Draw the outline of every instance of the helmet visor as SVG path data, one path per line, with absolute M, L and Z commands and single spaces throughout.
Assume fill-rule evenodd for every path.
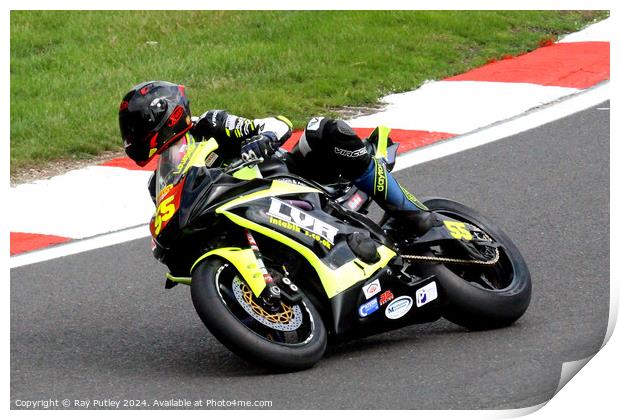
M 135 161 L 145 161 L 149 159 L 149 145 L 144 145 L 163 124 L 168 105 L 167 101 L 158 98 L 145 109 L 132 110 L 131 104 L 129 108 L 119 113 L 119 122 L 121 134 L 127 154 Z M 152 149 L 158 145 L 150 145 Z

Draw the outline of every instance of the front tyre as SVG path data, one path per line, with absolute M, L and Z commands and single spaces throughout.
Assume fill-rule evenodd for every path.
M 256 364 L 273 370 L 292 371 L 310 368 L 320 360 L 326 349 L 327 336 L 325 327 L 318 312 L 309 300 L 304 297 L 301 302 L 291 305 L 280 303 L 275 307 L 267 306 L 253 295 L 249 287 L 232 264 L 223 259 L 215 257 L 203 261 L 193 270 L 191 292 L 194 307 L 201 319 L 210 332 L 231 351 L 243 358 Z
M 475 225 L 500 244 L 499 251 L 500 259 L 495 265 L 488 267 L 471 265 L 445 264 L 419 264 L 425 275 L 436 275 L 447 303 L 447 308 L 444 314 L 445 318 L 457 324 L 473 330 L 496 328 L 512 324 L 523 315 L 529 305 L 531 294 L 531 277 L 525 261 L 515 245 L 500 228 L 471 208 L 454 201 L 438 198 L 424 200 L 425 205 L 431 210 L 454 219 Z M 431 251 L 436 256 L 454 257 L 454 249 L 444 249 L 438 248 Z

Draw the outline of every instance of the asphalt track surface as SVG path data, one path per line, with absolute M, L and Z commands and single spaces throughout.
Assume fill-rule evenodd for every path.
M 152 258 L 147 238 L 11 270 L 11 408 L 16 400 L 67 399 L 161 400 L 180 398 L 192 400 L 272 400 L 274 409 L 496 409 L 529 407 L 552 398 L 558 383 L 562 362 L 583 359 L 599 350 L 606 331 L 609 307 L 609 111 L 595 107 L 519 135 L 398 172 L 397 177 L 418 195 L 446 196 L 469 204 L 502 226 L 520 248 L 530 268 L 533 281 L 532 303 L 524 316 L 511 328 L 471 333 L 445 320 L 411 327 L 335 346 L 313 370 L 289 374 L 269 374 L 234 356 L 205 330 L 191 304 L 189 288 L 184 286 L 163 290 L 165 268 Z M 609 108 L 609 101 L 598 107 Z

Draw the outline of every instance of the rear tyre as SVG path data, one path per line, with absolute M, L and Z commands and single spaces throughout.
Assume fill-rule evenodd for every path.
M 254 297 L 249 287 L 232 264 L 221 258 L 208 258 L 199 264 L 193 271 L 191 293 L 194 306 L 201 319 L 210 332 L 230 350 L 239 356 L 258 365 L 272 370 L 287 371 L 303 370 L 311 367 L 319 361 L 325 352 L 327 340 L 326 330 L 318 312 L 309 300 L 305 297 L 298 303 L 294 305 L 279 304 L 278 308 L 266 307 L 261 299 Z
M 476 330 L 504 327 L 513 323 L 523 315 L 529 305 L 531 297 L 531 277 L 525 261 L 515 245 L 500 228 L 471 208 L 454 201 L 438 198 L 424 200 L 425 205 L 434 212 L 477 226 L 495 241 L 499 243 L 499 260 L 494 266 L 485 266 L 427 263 L 418 264 L 423 275 L 435 275 L 438 280 L 439 292 L 445 299 L 447 306 L 443 315 L 448 320 L 469 329 Z M 429 250 L 429 255 L 457 258 L 463 257 L 453 250 L 440 247 Z

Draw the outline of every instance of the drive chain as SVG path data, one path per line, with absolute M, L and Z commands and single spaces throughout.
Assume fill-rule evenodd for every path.
M 415 255 L 401 255 L 402 258 L 412 260 L 453 264 L 458 264 L 479 265 L 490 266 L 495 264 L 499 261 L 500 255 L 499 249 L 495 248 L 495 255 L 492 259 L 487 261 L 475 260 L 456 259 L 452 258 L 431 256 Z

